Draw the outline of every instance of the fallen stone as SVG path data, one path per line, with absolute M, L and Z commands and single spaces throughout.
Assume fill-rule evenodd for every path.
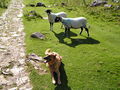
M 38 32 L 36 32 L 32 34 L 31 37 L 35 38 L 44 39 L 45 37 L 46 36 Z
M 36 7 L 46 7 L 44 3 L 39 2 L 39 3 L 36 4 Z
M 13 73 L 9 70 L 11 69 L 9 69 L 3 68 L 5 69 L 1 69 L 1 74 L 2 74 L 6 76 L 13 76 Z
M 27 76 L 23 76 L 25 77 L 18 78 L 16 82 L 17 86 L 23 85 L 29 81 L 29 78 Z
M 24 69 L 23 67 L 19 67 L 15 66 L 10 70 L 13 74 L 14 75 L 19 75 L 21 71 L 25 70 Z
M 6 47 L 1 45 L 0 48 L 1 49 L 6 49 Z
M 43 17 L 43 19 L 47 20 L 49 18 L 47 17 Z
M 118 4 L 116 7 L 115 5 L 115 10 L 120 10 L 120 6 Z
M 40 57 L 37 55 L 33 53 L 31 54 L 30 54 L 26 56 L 27 60 L 31 60 L 41 62 L 43 62 L 42 57 Z
M 109 4 L 111 5 L 107 4 L 105 4 L 104 7 L 109 8 L 113 7 L 113 5 Z
M 7 79 L 5 79 L 3 75 L 0 75 L 0 85 L 4 85 L 2 84 L 7 85 L 8 82 Z
M 112 0 L 112 2 L 119 3 L 120 1 L 120 0 Z
M 14 87 L 9 89 L 7 90 L 18 90 L 18 88 L 16 87 Z
M 40 14 L 33 10 L 33 11 L 28 12 L 26 16 L 28 17 L 35 18 L 39 18 L 43 19 L 43 18 Z
M 103 1 L 99 2 L 94 1 L 90 6 L 92 7 L 99 6 L 106 4 L 107 4 L 107 1 Z
M 67 4 L 63 2 L 61 4 L 62 7 L 67 6 Z

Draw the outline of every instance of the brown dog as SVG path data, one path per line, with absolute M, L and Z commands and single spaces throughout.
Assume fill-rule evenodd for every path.
M 48 63 L 48 66 L 50 70 L 50 72 L 52 76 L 52 83 L 55 84 L 56 82 L 54 76 L 54 72 L 56 72 L 58 76 L 58 84 L 61 84 L 60 76 L 59 67 L 60 67 L 62 58 L 58 53 L 54 52 L 53 52 L 49 49 L 48 48 L 45 52 L 45 56 L 46 55 L 48 56 L 44 57 L 45 61 L 45 63 Z

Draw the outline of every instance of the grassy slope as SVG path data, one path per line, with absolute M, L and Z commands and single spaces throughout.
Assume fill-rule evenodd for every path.
M 55 33 L 49 31 L 49 24 L 47 20 L 42 20 L 38 19 L 30 21 L 28 21 L 24 19 L 25 30 L 26 34 L 26 52 L 29 53 L 33 53 L 33 52 L 41 56 L 44 56 L 44 52 L 47 48 L 51 48 L 54 51 L 58 52 L 62 57 L 63 55 L 64 70 L 65 70 L 62 74 L 62 80 L 64 84 L 60 86 L 56 86 L 51 83 L 51 79 L 50 74 L 44 75 L 39 75 L 33 68 L 30 75 L 31 81 L 33 85 L 33 90 L 54 90 L 52 89 L 59 90 L 71 90 L 69 89 L 76 90 L 81 90 L 79 89 L 88 90 L 86 89 L 95 90 L 100 90 L 115 89 L 120 88 L 120 60 L 119 62 L 120 57 L 119 52 L 120 54 L 120 48 L 119 50 L 120 42 L 120 33 L 120 26 L 115 24 L 111 22 L 104 22 L 98 19 L 93 18 L 93 17 L 86 14 L 83 10 L 79 10 L 79 14 L 75 11 L 70 12 L 63 8 L 58 8 L 52 7 L 54 8 L 51 8 L 54 12 L 63 11 L 67 12 L 69 17 L 83 16 L 87 17 L 91 27 L 90 30 L 90 34 L 91 38 L 87 39 L 85 36 L 87 36 L 86 32 L 84 30 L 83 34 L 84 36 L 74 36 L 74 35 L 79 33 L 79 30 L 76 30 L 72 29 L 71 31 L 73 36 L 70 38 L 65 38 L 62 36 L 64 31 L 63 29 L 60 29 L 60 24 L 59 23 L 54 25 L 54 31 Z M 46 35 L 46 39 L 42 40 L 30 38 L 30 35 L 34 32 L 40 32 Z M 46 8 L 32 8 L 28 7 L 24 9 L 24 11 L 28 10 L 28 11 L 32 10 L 36 10 L 38 12 L 42 14 L 42 16 L 47 16 L 44 12 L 45 9 L 48 9 Z M 49 5 L 49 2 L 43 1 L 48 5 Z M 26 3 L 30 2 L 26 0 L 25 3 Z

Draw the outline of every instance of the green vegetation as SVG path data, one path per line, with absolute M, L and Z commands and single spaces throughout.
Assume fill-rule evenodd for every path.
M 8 4 L 10 0 L 0 0 L 0 8 L 7 8 Z
M 10 1 L 11 0 L 0 0 L 0 16 L 6 8 L 7 8 Z
M 120 48 L 119 50 L 120 42 L 120 19 L 119 17 L 120 13 L 119 9 L 118 11 L 113 9 L 106 9 L 102 7 L 87 7 L 81 6 L 71 7 L 73 6 L 61 7 L 60 5 L 56 6 L 54 6 L 51 0 L 44 0 L 43 3 L 48 6 L 51 5 L 50 9 L 52 9 L 54 13 L 55 12 L 63 11 L 67 13 L 69 18 L 70 17 L 76 17 L 83 16 L 87 18 L 90 25 L 90 38 L 85 37 L 88 36 L 84 30 L 82 36 L 78 35 L 80 31 L 80 30 L 71 29 L 71 38 L 67 38 L 63 36 L 64 29 L 60 29 L 61 24 L 60 23 L 54 24 L 54 32 L 49 31 L 49 25 L 48 20 L 45 20 L 37 18 L 36 19 L 28 20 L 24 17 L 23 16 L 24 21 L 26 36 L 25 43 L 26 41 L 26 53 L 33 53 L 33 52 L 39 55 L 40 56 L 45 56 L 44 52 L 47 48 L 51 48 L 54 51 L 58 52 L 63 58 L 64 68 L 62 64 L 61 80 L 62 78 L 62 85 L 58 86 L 57 85 L 53 85 L 51 81 L 51 77 L 49 73 L 44 75 L 39 75 L 37 71 L 33 69 L 31 65 L 29 65 L 30 75 L 31 82 L 33 86 L 33 90 L 87 90 L 119 90 L 120 88 Z M 25 7 L 24 9 L 24 13 L 34 10 L 38 13 L 44 17 L 48 16 L 47 15 L 44 11 L 50 8 L 38 7 Z M 31 39 L 30 35 L 35 32 L 40 32 L 42 33 L 47 37 L 43 40 L 32 38 Z M 24 0 L 25 4 L 33 3 L 37 3 L 30 0 Z M 69 0 L 72 2 L 75 0 Z

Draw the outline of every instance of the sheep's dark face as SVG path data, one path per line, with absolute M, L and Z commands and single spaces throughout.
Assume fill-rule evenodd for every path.
M 62 20 L 62 18 L 60 17 L 56 17 L 55 20 L 55 22 L 61 22 Z
M 53 11 L 49 9 L 45 11 L 45 12 L 49 14 Z
M 56 17 L 55 20 L 55 22 L 60 22 L 60 18 Z

